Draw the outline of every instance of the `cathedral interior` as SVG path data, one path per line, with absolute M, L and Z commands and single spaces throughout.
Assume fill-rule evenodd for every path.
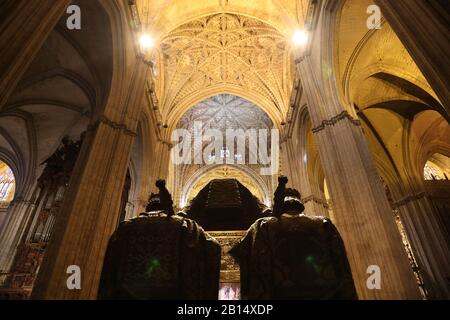
M 99 299 L 295 299 L 450 300 L 450 68 L 450 6 L 447 0 L 171 0 L 1 0 L 0 5 L 0 299 L 94 300 Z

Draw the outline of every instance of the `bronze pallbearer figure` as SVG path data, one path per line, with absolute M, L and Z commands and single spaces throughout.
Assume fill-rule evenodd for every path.
M 159 194 L 152 194 L 146 211 L 137 218 L 122 222 L 111 238 L 105 258 L 98 296 L 99 299 L 167 299 L 171 300 L 188 299 L 198 300 L 207 299 L 218 299 L 220 262 L 220 245 L 203 230 L 195 221 L 174 215 L 172 205 L 172 198 L 165 186 L 165 180 L 159 180 L 156 184 L 159 189 Z
M 343 242 L 336 228 L 328 218 L 307 216 L 303 214 L 304 209 L 298 190 L 285 188 L 288 181 L 287 177 L 279 177 L 279 185 L 275 193 L 273 217 L 259 219 L 252 225 L 243 239 L 232 249 L 231 253 L 239 262 L 241 269 L 241 294 L 243 299 L 357 299 L 356 292 Z

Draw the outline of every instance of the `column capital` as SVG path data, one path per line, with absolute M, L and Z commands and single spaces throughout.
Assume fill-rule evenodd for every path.
M 317 126 L 312 129 L 312 133 L 317 133 L 323 130 L 328 126 L 333 126 L 337 123 L 342 120 L 347 119 L 354 125 L 357 126 L 361 126 L 361 122 L 357 119 L 353 118 L 348 112 L 348 111 L 345 110 L 343 111 L 337 115 L 327 120 L 323 120 L 320 125 Z
M 21 204 L 28 204 L 26 205 L 32 204 L 32 202 L 28 200 L 23 197 L 18 197 L 12 200 L 14 201 L 11 201 L 10 206 Z
M 329 205 L 328 204 L 325 200 L 319 198 L 313 195 L 309 195 L 309 196 L 302 198 L 303 203 L 305 204 L 311 201 L 323 206 L 328 209 Z
M 129 128 L 125 123 L 119 123 L 112 120 L 107 117 L 108 116 L 102 115 L 98 115 L 100 116 L 94 116 L 94 118 L 88 127 L 88 130 L 93 130 L 97 128 L 101 123 L 106 125 L 110 127 L 115 130 L 120 130 L 124 132 L 125 134 L 133 137 L 137 137 L 137 133 Z
M 427 195 L 426 194 L 425 192 L 420 192 L 420 193 L 409 195 L 405 197 L 398 201 L 397 201 L 393 204 L 395 208 L 397 208 L 405 205 L 413 201 L 415 201 L 423 198 Z

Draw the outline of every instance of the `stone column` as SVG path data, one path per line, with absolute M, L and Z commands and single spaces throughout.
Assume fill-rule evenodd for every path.
M 298 119 L 300 127 L 298 131 L 301 150 L 298 151 L 297 160 L 299 169 L 302 196 L 305 207 L 306 214 L 329 217 L 328 205 L 324 194 L 320 185 L 324 181 L 319 181 L 317 177 L 314 176 L 313 167 L 313 157 L 311 153 L 313 148 L 310 144 L 309 137 L 311 131 L 311 127 L 308 110 L 305 106 L 301 111 Z M 297 106 L 299 109 L 300 105 Z
M 135 217 L 137 217 L 140 213 L 144 212 L 146 207 L 148 203 L 148 197 L 145 199 L 139 199 L 132 201 L 132 203 L 133 209 L 131 214 L 127 218 L 129 219 Z
M 450 299 L 450 287 L 449 283 L 450 275 L 450 253 L 449 248 L 439 222 L 439 217 L 436 217 L 436 213 L 425 192 L 412 193 L 395 202 L 400 217 L 411 245 L 415 258 L 420 269 L 429 298 L 434 299 Z
M 290 139 L 285 139 L 281 141 L 280 146 L 280 169 L 281 173 L 289 178 L 289 185 L 290 187 L 298 189 L 299 187 L 297 179 L 296 170 L 292 168 L 293 164 L 292 158 L 289 146 L 290 142 L 291 143 Z
M 444 0 L 439 1 L 415 0 L 375 0 L 375 2 L 381 9 L 384 16 L 412 57 L 434 90 L 441 101 L 447 114 L 447 119 L 450 119 L 450 92 L 448 88 L 450 81 L 450 70 L 448 67 L 450 64 L 450 38 L 448 26 L 448 18 L 450 13 L 448 9 L 448 1 Z
M 130 201 L 126 203 L 126 213 L 125 220 L 129 219 L 134 217 L 135 215 L 136 208 L 135 201 Z
M 18 245 L 26 231 L 26 227 L 34 211 L 41 195 L 41 191 L 36 182 L 25 190 L 22 194 L 17 196 L 8 208 L 7 215 L 0 231 L 0 273 L 8 273 L 10 270 L 14 261 Z
M 117 79 L 116 85 L 123 86 L 119 92 L 112 91 L 104 111 L 93 123 L 86 137 L 69 186 L 43 262 L 32 295 L 33 299 L 92 299 L 96 298 L 106 248 L 111 235 L 116 228 L 123 188 L 144 96 L 144 89 L 147 67 L 135 58 L 124 78 Z M 67 268 L 72 265 L 80 266 L 81 274 L 81 290 L 68 290 L 66 283 L 68 277 Z
M 288 159 L 287 162 L 291 169 L 289 185 L 299 190 L 300 191 L 305 208 L 305 214 L 316 216 L 324 216 L 328 217 L 328 213 L 326 199 L 325 200 L 317 182 L 312 179 L 307 163 L 304 162 L 304 149 L 294 150 L 291 139 L 286 142 L 285 146 Z M 299 140 L 303 142 L 302 136 Z M 302 147 L 306 148 L 306 144 Z
M 169 170 L 170 161 L 170 154 L 172 146 L 170 142 L 159 140 L 154 156 L 154 161 L 156 166 L 154 171 L 156 175 L 155 179 L 167 179 Z M 169 191 L 173 192 L 172 190 Z M 153 183 L 154 185 L 154 180 Z
M 359 122 L 351 116 L 340 102 L 335 92 L 322 80 L 320 71 L 315 71 L 310 55 L 297 60 L 300 75 L 308 104 L 308 108 L 325 175 L 332 199 L 335 222 L 344 240 L 359 299 L 420 299 L 420 293 L 403 246 L 383 187 L 381 183 Z M 371 265 L 379 266 L 381 273 L 381 289 L 369 289 L 367 285 L 368 274 L 367 269 Z
M 8 273 L 10 270 L 16 254 L 18 245 L 23 235 L 24 230 L 30 215 L 35 205 L 32 201 L 21 198 L 15 200 L 8 209 L 7 216 L 0 233 L 0 273 Z
M 310 174 L 306 169 L 301 170 L 302 176 L 305 176 L 304 181 L 301 188 L 302 192 L 302 200 L 304 204 L 305 208 L 305 212 L 307 215 L 322 216 L 329 217 L 328 204 L 317 184 L 309 179 Z
M 21 0 L 2 0 L 0 4 L 0 108 L 5 104 L 19 81 L 33 59 L 65 11 L 71 0 L 41 0 L 37 1 Z

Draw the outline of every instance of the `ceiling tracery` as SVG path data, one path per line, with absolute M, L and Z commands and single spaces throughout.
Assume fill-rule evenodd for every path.
M 270 129 L 274 126 L 268 115 L 257 106 L 250 102 L 242 98 L 228 94 L 220 94 L 203 101 L 195 105 L 185 113 L 178 124 L 178 128 L 193 129 L 194 122 L 201 122 L 204 128 L 217 129 L 223 132 L 227 129 L 243 129 L 244 131 L 248 129 Z
M 248 16 L 254 17 L 266 22 L 287 36 L 290 36 L 290 32 L 294 29 L 302 25 L 307 12 L 309 0 L 254 0 L 250 1 L 234 0 L 173 0 L 169 1 L 165 0 L 134 0 L 140 17 L 141 24 L 145 27 L 146 31 L 150 31 L 156 36 L 166 34 L 171 30 L 184 23 L 202 16 L 206 16 L 222 12 L 239 13 Z
M 251 130 L 258 130 L 263 129 L 267 130 L 268 136 L 267 140 L 270 145 L 270 131 L 273 127 L 273 123 L 266 113 L 262 109 L 250 102 L 240 97 L 228 94 L 221 94 L 209 98 L 197 104 L 188 110 L 179 121 L 177 128 L 188 129 L 191 134 L 193 144 L 200 144 L 204 147 L 197 148 L 200 152 L 210 143 L 208 139 L 200 141 L 194 138 L 196 124 L 201 124 L 201 132 L 204 136 L 206 130 L 212 129 L 221 131 L 222 135 L 225 143 L 227 129 L 238 130 L 240 129 L 247 133 Z M 255 153 L 257 146 L 252 146 L 247 138 L 245 148 L 245 161 L 249 161 L 249 153 Z M 233 157 L 244 157 L 243 154 L 229 155 L 227 149 L 223 149 L 228 154 L 221 157 L 229 156 Z
M 292 87 L 292 75 L 289 50 L 286 40 L 276 29 L 258 20 L 235 14 L 222 13 L 196 19 L 175 29 L 161 40 L 160 47 L 162 59 L 158 71 L 164 73 L 158 78 L 160 90 L 158 94 L 162 112 L 167 115 L 180 104 L 184 104 L 200 92 L 206 91 L 214 87 L 219 87 L 222 92 L 235 92 L 236 88 L 243 93 L 247 92 L 258 96 L 260 100 L 265 102 L 263 108 L 283 114 L 287 108 Z M 192 101 L 191 106 L 196 102 Z
M 207 135 L 206 130 L 212 129 L 220 131 L 224 136 L 224 144 L 228 129 L 247 131 L 252 130 L 256 131 L 263 129 L 269 132 L 273 127 L 273 122 L 263 110 L 248 100 L 229 94 L 220 94 L 202 101 L 189 109 L 178 122 L 177 128 L 190 131 L 193 145 L 199 143 L 203 146 L 193 150 L 204 152 L 204 148 L 211 142 L 207 139 L 197 140 L 193 138 L 195 132 L 199 129 L 197 123 L 201 124 L 201 135 Z M 225 161 L 228 157 L 233 157 L 237 160 L 243 160 L 248 166 L 232 165 L 220 165 L 216 164 L 202 165 L 189 164 L 177 166 L 175 174 L 179 177 L 180 185 L 186 185 L 191 186 L 182 192 L 181 199 L 181 207 L 188 203 L 188 194 L 190 199 L 212 179 L 235 178 L 245 185 L 254 194 L 267 204 L 269 200 L 265 184 L 258 175 L 259 165 L 248 165 L 250 153 L 258 149 L 251 145 L 250 140 L 246 139 L 245 146 L 245 155 L 234 148 L 234 155 L 228 145 L 221 150 L 219 154 L 210 154 L 215 159 Z M 201 176 L 192 180 L 192 175 L 196 176 L 197 172 L 203 172 Z M 258 179 L 262 181 L 256 183 Z

